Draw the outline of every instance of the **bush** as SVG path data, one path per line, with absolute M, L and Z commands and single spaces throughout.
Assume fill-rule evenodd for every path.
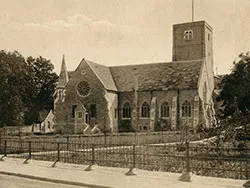
M 124 120 L 120 120 L 118 124 L 118 128 L 119 132 L 133 132 L 132 123 L 130 119 L 122 119 Z
M 156 124 L 155 129 L 155 131 L 167 131 L 171 130 L 171 126 L 166 119 L 159 119 Z

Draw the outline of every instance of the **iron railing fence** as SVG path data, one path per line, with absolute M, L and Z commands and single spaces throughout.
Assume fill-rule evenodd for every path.
M 165 131 L 163 132 L 149 132 L 123 133 L 90 134 L 70 135 L 39 135 L 17 136 L 3 136 L 5 135 L 0 136 L 0 142 L 1 144 L 1 140 L 22 140 L 29 141 L 52 142 L 80 142 L 78 143 L 85 142 L 91 142 L 91 141 L 95 142 L 99 142 L 107 144 L 107 145 L 114 144 L 120 145 L 121 144 L 125 145 L 140 144 L 150 144 L 161 143 L 178 142 L 182 142 L 183 140 L 183 133 L 180 131 Z M 189 136 L 190 140 L 199 140 L 201 135 L 197 134 L 191 134 L 190 132 Z
M 239 179 L 249 179 L 250 171 L 250 148 L 244 148 L 215 147 L 190 145 L 189 143 L 183 144 L 170 143 L 160 144 L 109 144 L 105 143 L 101 140 L 94 140 L 70 141 L 63 142 L 39 141 L 7 139 L 1 141 L 0 153 L 4 156 L 18 158 L 50 161 L 55 162 L 59 161 L 65 163 L 69 163 L 87 165 L 93 165 L 93 164 L 110 167 L 135 168 L 158 171 L 176 172 L 180 173 L 184 171 L 190 171 L 198 175 Z
M 200 147 L 195 146 L 189 148 L 190 157 L 190 161 L 192 172 L 198 175 L 205 175 L 209 176 L 222 177 L 238 179 L 249 179 L 250 175 L 250 148 L 225 147 L 220 147 L 198 146 Z

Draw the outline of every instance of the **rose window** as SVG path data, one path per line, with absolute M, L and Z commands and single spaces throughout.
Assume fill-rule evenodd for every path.
M 81 81 L 77 86 L 77 91 L 80 96 L 87 96 L 88 95 L 90 91 L 90 87 L 88 83 L 89 82 L 83 81 Z

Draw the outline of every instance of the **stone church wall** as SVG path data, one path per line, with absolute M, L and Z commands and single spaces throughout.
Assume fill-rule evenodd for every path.
M 138 92 L 138 125 L 137 130 L 141 131 L 145 131 L 150 129 L 150 118 L 141 117 L 141 107 L 144 102 L 147 102 L 151 106 L 151 101 L 155 96 L 156 100 L 154 130 L 161 130 L 161 127 L 158 126 L 161 121 L 165 123 L 165 128 L 173 130 L 174 129 L 179 129 L 180 126 L 188 124 L 190 127 L 194 127 L 194 108 L 195 96 L 197 96 L 199 101 L 198 93 L 197 90 L 181 90 L 178 97 L 178 93 L 175 89 L 171 91 L 150 91 Z M 128 102 L 133 109 L 134 92 L 123 92 L 119 94 L 119 120 L 120 122 L 124 121 L 128 121 L 128 119 L 122 117 L 122 109 L 124 104 Z M 182 117 L 181 106 L 187 100 L 191 105 L 191 117 L 184 118 Z M 160 118 L 160 107 L 163 102 L 167 102 L 170 108 L 170 112 L 169 117 Z M 177 104 L 176 102 L 175 113 L 173 117 L 172 114 L 173 98 L 178 98 L 179 108 L 179 112 L 177 114 Z M 172 119 L 175 118 L 176 125 L 172 125 Z M 200 116 L 198 110 L 196 117 L 197 116 L 199 122 Z M 177 115 L 179 114 L 179 117 L 178 119 Z M 196 126 L 199 123 L 197 122 Z M 199 109 L 199 105 L 197 108 Z
M 187 123 L 189 127 L 194 128 L 195 128 L 193 120 L 195 116 L 194 111 L 195 97 L 196 95 L 198 98 L 198 94 L 197 90 L 181 90 L 179 96 L 180 94 L 180 101 L 179 99 L 180 107 L 180 122 L 179 126 L 181 127 L 186 125 Z M 188 101 L 191 105 L 191 117 L 182 117 L 182 104 L 186 101 Z M 198 117 L 198 121 L 200 118 L 201 117 Z M 199 116 L 199 114 L 196 115 Z M 197 108 L 199 108 L 198 106 Z M 198 125 L 198 122 L 197 123 Z

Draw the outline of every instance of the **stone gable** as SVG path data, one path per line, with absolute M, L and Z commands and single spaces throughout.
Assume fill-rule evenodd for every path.
M 66 132 L 71 132 L 71 133 L 75 132 L 82 133 L 87 124 L 91 125 L 92 128 L 97 124 L 100 129 L 110 126 L 110 121 L 108 109 L 108 103 L 106 97 L 106 90 L 101 82 L 87 62 L 84 59 L 79 65 L 75 71 L 70 73 L 70 79 L 65 87 L 65 100 L 62 107 L 56 110 L 57 121 L 59 118 L 63 121 L 59 123 L 61 123 L 65 129 L 61 128 L 62 131 L 67 130 Z M 85 96 L 81 96 L 78 90 L 78 85 L 82 82 L 86 82 L 89 86 L 89 91 Z M 92 109 L 95 105 L 96 115 L 90 114 Z M 78 117 L 81 111 L 84 114 L 80 117 Z

